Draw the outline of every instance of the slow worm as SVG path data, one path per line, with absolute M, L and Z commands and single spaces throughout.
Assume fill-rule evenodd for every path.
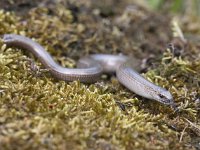
M 14 46 L 22 48 L 27 50 L 33 53 L 42 63 L 56 78 L 67 81 L 79 80 L 83 82 L 91 83 L 97 81 L 100 76 L 103 72 L 106 73 L 116 72 L 117 77 L 120 83 L 126 87 L 133 92 L 143 97 L 150 99 L 155 100 L 164 104 L 174 106 L 173 98 L 170 92 L 163 88 L 154 84 L 146 79 L 134 70 L 132 68 L 130 64 L 131 60 L 127 57 L 123 55 L 94 54 L 84 57 L 79 60 L 78 64 L 78 68 L 65 68 L 57 64 L 46 50 L 39 44 L 35 42 L 29 38 L 19 35 L 11 34 L 4 34 L 3 37 L 3 42 L 9 46 Z

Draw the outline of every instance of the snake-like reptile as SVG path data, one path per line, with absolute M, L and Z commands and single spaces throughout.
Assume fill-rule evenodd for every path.
M 146 79 L 133 69 L 130 64 L 130 60 L 127 56 L 121 55 L 96 54 L 91 55 L 81 58 L 78 63 L 78 68 L 66 68 L 59 65 L 55 62 L 51 56 L 41 45 L 27 37 L 19 35 L 13 34 L 3 34 L 3 41 L 6 45 L 11 46 L 15 46 L 29 51 L 33 53 L 51 73 L 57 78 L 62 80 L 69 81 L 80 80 L 80 82 L 92 83 L 98 80 L 102 73 L 116 72 L 116 76 L 120 83 L 133 92 L 143 97 L 157 101 L 164 104 L 174 106 L 174 102 L 171 93 L 167 90 L 161 87 L 154 84 Z

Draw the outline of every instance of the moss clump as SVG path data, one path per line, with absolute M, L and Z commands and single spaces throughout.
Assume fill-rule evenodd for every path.
M 167 22 L 158 21 L 159 16 L 138 8 L 138 16 L 126 10 L 119 7 L 121 11 L 114 10 L 111 16 L 102 16 L 97 5 L 94 6 L 90 0 L 88 3 L 66 3 L 61 1 L 61 3 L 53 5 L 47 3 L 44 7 L 39 6 L 28 9 L 26 14 L 23 15 L 17 12 L 0 11 L 0 34 L 11 33 L 15 33 L 33 37 L 47 49 L 54 57 L 58 62 L 67 67 L 74 67 L 77 58 L 89 53 L 117 53 L 121 52 L 135 54 L 150 61 L 150 63 L 146 63 L 144 69 L 150 68 L 145 75 L 148 79 L 163 87 L 169 89 L 172 93 L 180 111 L 176 113 L 171 109 L 158 103 L 137 96 L 120 85 L 114 76 L 110 79 L 104 78 L 96 84 L 86 85 L 76 81 L 68 83 L 54 79 L 48 72 L 43 71 L 43 67 L 37 60 L 33 67 L 33 57 L 24 54 L 26 52 L 16 48 L 8 48 L 0 41 L 0 145 L 1 149 L 114 149 L 193 149 L 198 146 L 198 137 L 200 133 L 199 121 L 200 67 L 199 55 L 197 56 L 199 46 L 189 42 L 185 48 L 178 56 L 169 49 L 165 50 L 165 54 L 159 53 L 164 50 L 161 43 L 167 43 L 170 39 L 171 32 L 164 32 L 170 29 L 166 26 L 162 25 Z M 146 21 L 154 15 L 156 19 L 144 25 L 142 18 L 146 15 Z M 131 33 L 135 32 L 139 25 L 141 27 L 137 32 L 138 37 L 133 41 Z M 130 28 L 131 21 L 136 21 L 132 29 Z M 149 57 L 149 53 L 160 54 L 156 56 Z M 116 25 L 120 20 L 124 20 L 122 25 Z M 144 38 L 153 37 L 148 40 L 139 41 Z M 108 17 L 110 21 L 105 22 L 105 18 L 101 17 Z M 154 36 L 161 32 L 159 39 Z M 156 62 L 153 66 L 151 61 Z

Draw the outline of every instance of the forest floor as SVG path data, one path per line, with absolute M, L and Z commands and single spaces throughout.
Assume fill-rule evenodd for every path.
M 200 52 L 200 37 L 199 20 L 190 16 L 179 16 L 175 19 L 168 13 L 158 13 L 135 4 L 131 4 L 126 0 L 109 0 L 106 4 L 99 1 L 87 0 L 75 1 L 71 0 L 67 1 L 63 0 L 56 1 L 48 0 L 41 1 L 37 0 L 31 1 L 20 0 L 14 4 L 13 1 L 0 1 L 0 34 L 12 33 L 19 34 L 32 38 L 42 45 L 53 57 L 58 63 L 65 67 L 75 68 L 78 59 L 85 55 L 98 53 L 117 54 L 121 53 L 129 56 L 138 61 L 139 72 L 149 80 L 169 90 L 172 94 L 179 111 L 175 111 L 170 107 L 157 102 L 140 97 L 127 89 L 119 83 L 115 76 L 104 75 L 96 84 L 86 84 L 75 81 L 67 83 L 54 78 L 35 57 L 26 51 L 15 47 L 9 48 L 0 40 L 0 149 L 10 150 L 15 149 L 100 149 L 104 150 L 161 149 L 200 149 Z

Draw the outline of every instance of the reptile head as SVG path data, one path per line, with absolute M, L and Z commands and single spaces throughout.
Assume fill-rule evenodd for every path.
M 170 92 L 164 89 L 163 90 L 157 93 L 156 100 L 166 105 L 173 105 L 174 103 L 173 98 Z

